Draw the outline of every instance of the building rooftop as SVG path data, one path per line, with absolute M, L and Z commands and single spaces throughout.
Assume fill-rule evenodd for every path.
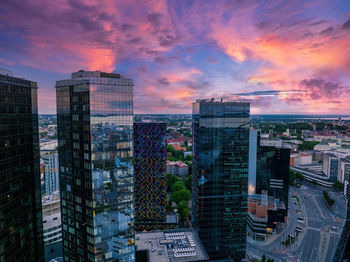
M 335 154 L 328 152 L 324 154 L 326 155 L 333 158 L 337 158 L 337 156 Z
M 58 191 L 53 192 L 51 195 L 46 195 L 42 196 L 42 206 L 48 205 L 53 203 L 61 201 L 60 200 L 60 192 Z
M 188 167 L 188 165 L 181 161 L 171 161 L 167 160 L 167 166 L 175 166 L 184 167 Z
M 350 159 L 348 158 L 341 158 L 341 160 L 340 158 L 341 162 L 348 163 L 350 163 Z
M 205 250 L 202 245 L 197 233 L 192 229 L 180 229 L 182 230 L 166 231 L 159 231 L 140 233 L 135 233 L 136 245 L 136 251 L 147 251 L 148 255 L 148 261 L 155 262 L 172 262 L 203 261 L 208 260 L 208 256 Z

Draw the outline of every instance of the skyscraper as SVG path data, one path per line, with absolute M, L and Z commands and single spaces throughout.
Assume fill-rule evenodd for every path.
M 166 219 L 166 152 L 166 123 L 134 123 L 134 154 L 135 176 L 135 219 L 136 229 L 139 231 L 157 229 L 162 229 L 162 225 Z
M 346 213 L 346 217 L 344 222 L 344 226 L 339 239 L 334 255 L 333 262 L 336 262 L 349 261 L 350 257 L 350 182 L 350 166 L 348 165 L 347 165 L 344 171 L 344 193 L 346 200 L 347 198 Z M 344 161 L 348 160 L 348 158 L 347 157 Z
M 107 73 L 96 71 L 80 71 L 72 74 L 72 79 L 56 81 L 59 163 L 63 233 L 63 245 L 64 261 L 135 261 L 134 234 L 134 206 L 133 147 L 132 143 L 133 135 L 133 81 L 116 74 Z
M 212 100 L 198 100 L 193 105 L 193 222 L 199 233 L 200 238 L 211 259 L 231 259 L 238 261 L 245 257 L 246 241 L 248 178 L 248 160 L 249 126 L 250 107 L 249 103 L 239 102 L 220 102 Z
M 37 83 L 19 78 L 12 77 L 10 72 L 5 70 L 0 70 L 0 77 L 0 187 L 0 261 L 43 261 L 44 257 L 41 200 L 39 143 L 38 132 L 37 93 Z
M 283 202 L 286 208 L 286 217 L 288 214 L 288 208 L 289 180 L 290 149 L 270 146 L 263 146 L 259 144 L 258 147 L 257 157 L 256 176 L 256 194 L 262 194 L 262 191 L 266 190 L 268 191 L 268 195 L 280 200 Z
M 45 189 L 45 193 L 46 195 L 50 195 L 54 192 L 59 190 L 59 182 L 58 161 L 58 155 L 57 153 L 53 153 L 51 154 L 47 154 L 43 156 L 43 162 L 45 169 L 44 169 Z

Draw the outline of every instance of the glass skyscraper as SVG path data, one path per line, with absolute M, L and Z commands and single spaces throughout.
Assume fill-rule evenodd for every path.
M 44 254 L 42 220 L 41 201 L 40 168 L 40 162 L 38 128 L 37 93 L 37 83 L 19 78 L 12 77 L 10 72 L 5 70 L 0 70 L 0 77 L 0 194 L 0 262 L 6 262 L 29 261 L 44 261 Z
M 64 261 L 135 261 L 134 220 L 134 212 L 133 143 L 133 81 L 116 74 L 107 73 L 96 71 L 80 71 L 72 74 L 72 79 L 56 81 L 57 106 L 59 166 L 61 194 L 63 247 Z
M 270 146 L 266 146 L 258 145 L 257 155 L 256 176 L 256 193 L 261 194 L 263 190 L 268 190 L 268 195 L 280 200 L 283 202 L 286 208 L 286 216 L 288 215 L 288 211 L 289 177 L 290 153 L 290 149 L 286 148 L 281 148 Z
M 246 245 L 247 206 L 248 184 L 248 157 L 250 104 L 243 102 L 222 102 L 213 100 L 198 100 L 193 105 L 193 222 L 198 231 L 201 240 L 208 254 L 211 259 L 231 259 L 238 261 L 245 257 Z
M 166 132 L 166 123 L 134 123 L 134 153 L 135 175 L 135 222 L 137 231 L 163 229 L 166 218 Z

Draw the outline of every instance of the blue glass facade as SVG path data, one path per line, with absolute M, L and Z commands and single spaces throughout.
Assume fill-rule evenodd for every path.
M 246 244 L 248 178 L 248 156 L 250 103 L 230 102 L 220 102 L 204 100 L 200 100 L 193 104 L 193 213 L 193 222 L 198 231 L 201 240 L 208 254 L 211 259 L 231 259 L 238 261 L 245 257 Z
M 72 74 L 72 79 L 56 81 L 58 125 L 59 153 L 59 162 L 61 193 L 64 259 L 66 261 L 135 261 L 134 234 L 134 194 L 133 143 L 133 81 L 122 77 L 117 74 L 111 74 L 100 72 L 90 72 L 80 71 Z

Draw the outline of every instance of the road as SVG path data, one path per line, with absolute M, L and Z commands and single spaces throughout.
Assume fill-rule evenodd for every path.
M 306 183 L 300 188 L 290 187 L 290 194 L 288 218 L 289 222 L 287 227 L 280 236 L 276 238 L 273 242 L 267 245 L 254 244 L 247 242 L 247 254 L 252 256 L 266 254 L 268 258 L 272 258 L 276 261 L 321 262 L 327 262 L 332 260 L 341 232 L 346 214 L 346 201 L 341 194 L 325 188 L 311 184 Z M 296 242 L 287 248 L 280 243 L 287 238 L 288 234 L 294 235 L 298 217 L 303 217 L 305 221 L 305 225 L 301 227 L 303 232 L 298 235 Z M 330 209 L 324 200 L 322 190 L 327 190 L 329 194 L 335 201 L 333 210 Z M 301 210 L 292 196 L 293 195 L 298 195 L 301 203 Z M 297 213 L 298 209 L 302 212 Z

